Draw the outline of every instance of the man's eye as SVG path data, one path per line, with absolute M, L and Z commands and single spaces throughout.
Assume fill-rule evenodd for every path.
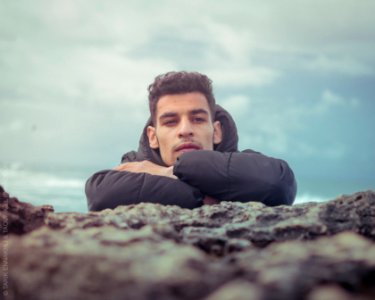
M 169 126 L 172 125 L 176 124 L 176 120 L 167 120 L 164 122 L 165 123 L 163 124 L 168 126 L 169 124 Z
M 194 117 L 194 122 L 198 123 L 202 123 L 206 121 L 206 119 L 205 118 L 197 117 L 195 119 Z

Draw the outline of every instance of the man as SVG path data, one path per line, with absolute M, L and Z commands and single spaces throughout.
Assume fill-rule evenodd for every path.
M 206 204 L 214 204 L 223 201 L 257 201 L 272 206 L 293 203 L 296 193 L 296 184 L 293 173 L 285 161 L 265 156 L 252 150 L 238 151 L 237 147 L 238 141 L 237 131 L 234 121 L 226 111 L 215 103 L 210 79 L 201 73 L 170 72 L 163 75 L 159 75 L 149 87 L 149 104 L 151 116 L 146 125 L 140 140 L 138 151 L 132 151 L 123 155 L 121 164 L 113 169 L 101 171 L 89 178 L 86 184 L 86 193 L 90 210 L 96 211 L 121 205 L 136 204 L 142 202 L 150 202 L 168 205 L 177 205 L 184 208 L 194 208 Z

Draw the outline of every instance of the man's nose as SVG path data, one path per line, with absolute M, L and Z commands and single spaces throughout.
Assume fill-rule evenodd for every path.
M 178 135 L 181 138 L 189 137 L 193 136 L 193 128 L 191 123 L 190 120 L 181 120 L 179 128 Z

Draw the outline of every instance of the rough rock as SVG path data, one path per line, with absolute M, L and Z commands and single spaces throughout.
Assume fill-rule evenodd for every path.
M 10 226 L 2 245 L 2 265 L 9 265 L 7 272 L 0 272 L 7 299 L 203 299 L 207 300 L 246 299 L 264 300 L 299 299 L 315 300 L 344 299 L 375 299 L 375 193 L 371 191 L 341 197 L 325 203 L 309 203 L 292 206 L 267 207 L 258 203 L 241 203 L 223 202 L 219 205 L 207 206 L 192 210 L 146 203 L 121 207 L 96 213 L 54 213 L 50 206 L 34 207 L 10 197 L 2 189 L 0 220 L 13 219 L 24 226 Z
M 8 193 L 5 192 L 2 186 L 0 186 L 0 220 L 3 225 L 0 235 L 4 235 L 10 233 L 19 234 L 23 234 L 31 231 L 44 225 L 45 219 L 48 213 L 54 211 L 52 206 L 47 205 L 36 207 L 32 205 L 27 203 L 21 202 L 15 197 L 10 197 Z

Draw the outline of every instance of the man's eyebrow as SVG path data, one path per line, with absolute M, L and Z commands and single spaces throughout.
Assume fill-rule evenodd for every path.
M 160 117 L 159 115 L 159 119 L 163 119 L 172 117 L 176 117 L 177 115 L 177 113 L 175 112 L 165 112 L 167 113 L 163 113 Z
M 208 115 L 209 114 L 207 110 L 203 109 L 193 109 L 195 110 L 191 110 L 190 113 L 191 114 L 193 115 L 202 114 Z
M 177 117 L 178 115 L 178 113 L 176 112 L 166 112 L 159 116 L 159 120 L 164 120 L 162 119 Z M 202 114 L 209 115 L 208 111 L 204 109 L 194 109 L 190 111 L 189 112 L 190 115 L 195 115 Z

